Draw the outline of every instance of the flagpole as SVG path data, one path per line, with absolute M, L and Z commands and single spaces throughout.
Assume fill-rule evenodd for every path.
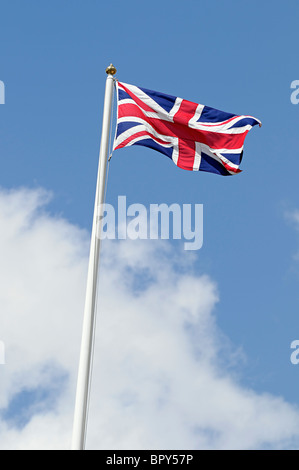
M 92 350 L 94 333 L 95 319 L 96 292 L 99 261 L 100 245 L 101 241 L 99 235 L 101 228 L 98 221 L 101 221 L 105 194 L 105 184 L 109 139 L 110 123 L 112 102 L 115 67 L 111 64 L 106 70 L 107 75 L 105 92 L 101 141 L 100 148 L 98 171 L 93 219 L 90 249 L 85 305 L 83 321 L 81 347 L 77 382 L 77 386 L 72 439 L 72 450 L 84 450 L 85 442 L 87 419 L 87 412 L 90 378 Z

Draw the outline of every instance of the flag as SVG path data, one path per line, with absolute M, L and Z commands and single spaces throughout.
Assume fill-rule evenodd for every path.
M 258 123 L 261 127 L 261 122 L 252 116 L 238 115 L 220 111 L 216 109 L 162 93 L 123 83 L 117 81 L 118 100 L 117 125 L 113 150 L 133 145 L 142 145 L 153 149 L 166 155 L 180 168 L 192 171 L 204 171 L 224 175 L 232 175 L 241 172 L 239 168 L 243 154 L 243 147 L 245 138 L 250 129 Z

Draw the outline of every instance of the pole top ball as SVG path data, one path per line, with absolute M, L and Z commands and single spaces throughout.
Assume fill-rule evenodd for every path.
M 106 69 L 106 73 L 109 75 L 115 75 L 117 70 L 116 69 L 113 65 L 114 64 L 110 64 Z

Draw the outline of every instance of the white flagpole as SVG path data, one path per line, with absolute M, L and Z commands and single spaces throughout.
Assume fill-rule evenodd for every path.
M 107 75 L 105 92 L 101 140 L 96 191 L 94 210 L 92 230 L 86 294 L 81 346 L 78 375 L 73 429 L 72 446 L 72 450 L 84 450 L 85 442 L 87 419 L 87 412 L 89 389 L 92 351 L 95 320 L 96 290 L 100 248 L 100 240 L 99 236 L 101 228 L 98 223 L 102 218 L 103 207 L 105 194 L 105 182 L 108 152 L 110 124 L 112 101 L 114 80 L 113 76 L 116 72 L 115 67 L 111 64 L 106 70 Z

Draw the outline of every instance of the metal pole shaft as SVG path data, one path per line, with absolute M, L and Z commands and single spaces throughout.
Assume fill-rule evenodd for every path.
M 94 332 L 97 278 L 99 265 L 100 243 L 99 231 L 102 227 L 98 227 L 97 222 L 102 219 L 102 215 L 105 192 L 105 182 L 108 152 L 110 123 L 112 102 L 114 75 L 116 70 L 112 65 L 106 69 L 107 76 L 105 92 L 101 140 L 97 181 L 94 210 L 91 240 L 87 282 L 85 305 L 83 321 L 81 347 L 78 373 L 76 397 L 72 441 L 72 450 L 84 450 L 86 433 L 87 417 L 87 410 L 89 391 L 92 351 Z

